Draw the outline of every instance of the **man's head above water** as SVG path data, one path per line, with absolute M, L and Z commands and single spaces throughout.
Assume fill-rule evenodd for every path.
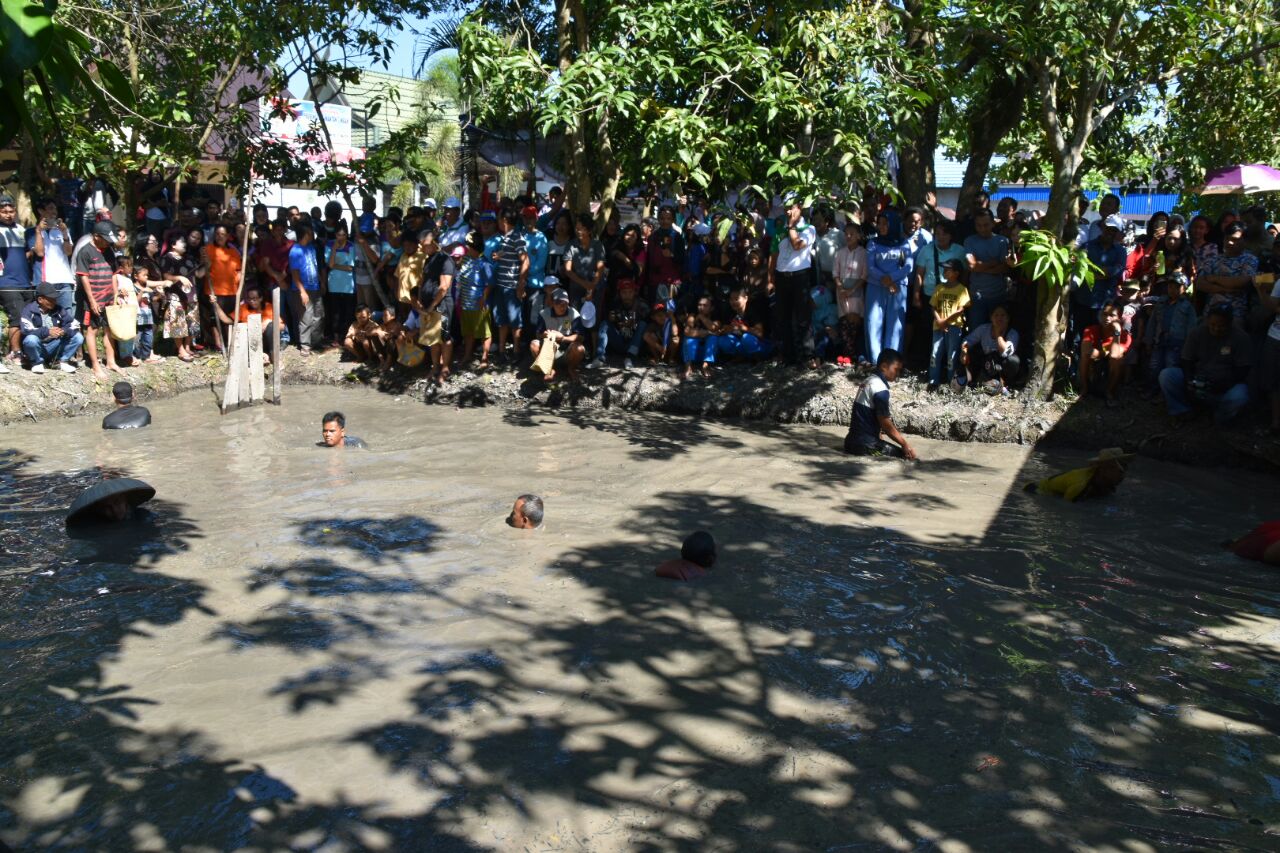
M 334 447 L 343 445 L 345 437 L 345 417 L 341 412 L 333 411 L 325 414 L 322 419 L 322 442 L 325 446 Z
M 544 507 L 542 497 L 531 494 L 525 494 L 516 498 L 507 520 L 507 525 L 520 529 L 536 529 L 542 526 L 544 518 Z

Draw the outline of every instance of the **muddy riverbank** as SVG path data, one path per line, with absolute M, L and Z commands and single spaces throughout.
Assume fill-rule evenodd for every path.
M 847 424 L 861 375 L 829 365 L 814 372 L 775 366 L 722 368 L 715 378 L 680 382 L 676 370 L 609 368 L 583 372 L 580 381 L 546 384 L 524 370 L 459 371 L 442 390 L 430 385 L 422 372 L 395 368 L 387 372 L 339 360 L 336 352 L 304 359 L 291 351 L 284 367 L 288 385 L 364 386 L 437 405 L 518 409 L 651 411 L 714 418 L 822 425 Z M 1248 421 L 1228 430 L 1218 430 L 1209 419 L 1174 428 L 1159 402 L 1131 398 L 1120 409 L 1108 409 L 1099 401 L 1055 400 L 1047 403 L 1020 396 L 1005 398 L 977 394 L 927 394 L 923 383 L 907 377 L 894 386 L 895 417 L 905 433 L 934 439 L 965 442 L 1028 444 L 1044 443 L 1089 451 L 1119 445 L 1154 457 L 1196 465 L 1253 467 L 1280 473 L 1280 440 L 1260 433 L 1260 422 Z M 83 368 L 77 375 L 47 374 L 39 377 L 22 370 L 0 378 L 0 424 L 100 413 L 110 410 L 109 383 L 97 383 Z M 188 365 L 173 360 L 129 371 L 141 401 L 160 399 L 190 390 L 209 389 L 211 406 L 219 398 L 226 365 L 220 357 L 209 357 Z

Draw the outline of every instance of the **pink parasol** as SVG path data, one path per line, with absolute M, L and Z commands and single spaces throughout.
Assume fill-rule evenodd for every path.
M 1195 192 L 1200 195 L 1225 194 L 1250 194 L 1266 192 L 1280 192 L 1280 170 L 1261 164 L 1246 164 L 1227 167 L 1209 172 L 1202 187 Z

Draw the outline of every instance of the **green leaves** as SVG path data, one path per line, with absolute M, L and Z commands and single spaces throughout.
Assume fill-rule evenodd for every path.
M 1020 239 L 1021 259 L 1017 265 L 1032 281 L 1042 283 L 1052 289 L 1061 289 L 1075 281 L 1086 287 L 1092 287 L 1096 276 L 1102 274 L 1102 270 L 1092 263 L 1084 253 L 1075 251 L 1072 245 L 1062 243 L 1050 232 L 1042 230 L 1026 230 L 1021 233 Z

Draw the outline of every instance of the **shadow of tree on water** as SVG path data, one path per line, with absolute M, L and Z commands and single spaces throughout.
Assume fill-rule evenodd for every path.
M 413 559 L 434 549 L 439 532 L 412 519 L 310 520 L 299 525 L 299 542 L 322 553 L 287 564 L 250 567 L 242 580 L 248 593 L 276 587 L 286 599 L 250 621 L 224 622 L 210 643 L 242 639 L 298 652 L 301 665 L 268 692 L 298 716 L 343 703 L 393 675 L 366 651 L 368 639 L 430 629 L 422 605 L 432 602 L 507 629 L 480 647 L 427 652 L 394 719 L 357 727 L 344 736 L 422 794 L 420 805 L 392 808 L 375 791 L 308 803 L 263 769 L 220 757 L 196 732 L 147 733 L 131 722 L 132 688 L 105 688 L 101 669 L 127 633 L 173 623 L 202 605 L 204 587 L 148 571 L 146 556 L 114 554 L 113 581 L 142 590 L 106 611 L 84 605 L 87 580 L 70 596 L 28 577 L 2 579 L 5 649 L 21 657 L 5 667 L 6 730 L 19 726 L 4 749 L 0 836 L 19 847 L 126 848 L 140 837 L 218 849 L 703 850 L 1059 849 L 1078 848 L 1273 849 L 1280 818 L 1268 783 L 1277 732 L 1276 653 L 1264 639 L 1210 639 L 1209 630 L 1280 610 L 1280 594 L 1246 564 L 1168 560 L 1160 542 L 1151 542 L 1149 560 L 1115 564 L 1094 515 L 1077 508 L 1040 514 L 1015 487 L 989 526 L 926 545 L 884 527 L 826 524 L 745 498 L 672 490 L 635 509 L 636 518 L 675 518 L 717 532 L 722 564 L 698 584 L 659 581 L 651 568 L 667 556 L 649 529 L 557 553 L 542 571 L 577 587 L 571 607 L 464 593 L 450 576 L 421 579 Z M 830 451 L 799 436 L 794 447 L 801 479 L 824 476 L 817 461 Z M 64 597 L 72 603 L 11 637 L 12 615 Z M 859 462 L 841 459 L 851 501 L 873 506 L 876 497 L 858 494 Z M 169 547 L 188 547 L 200 534 L 167 523 Z M 26 805 L 55 802 L 61 793 L 70 805 L 39 819 Z M 903 500 L 933 506 L 932 495 L 921 489 Z

